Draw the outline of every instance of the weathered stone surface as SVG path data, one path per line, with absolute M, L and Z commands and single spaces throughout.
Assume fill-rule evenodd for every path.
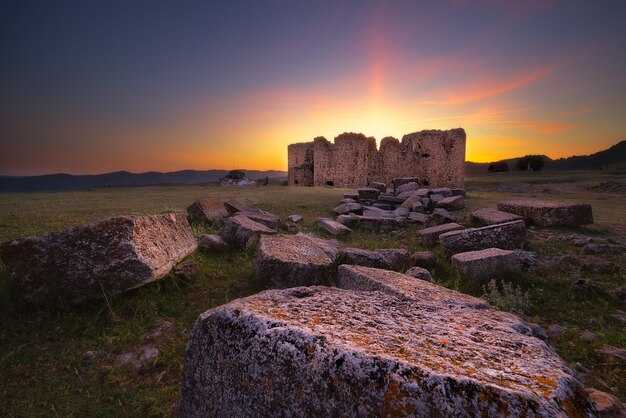
M 303 219 L 304 218 L 300 215 L 296 214 L 292 214 L 287 217 L 287 220 L 291 222 L 298 223 L 302 221 Z
M 186 217 L 182 213 L 150 216 L 121 216 L 39 236 L 22 238 L 0 244 L 0 256 L 12 281 L 30 301 L 50 304 L 81 301 L 90 298 L 102 297 L 106 293 L 116 294 L 138 287 L 158 279 L 167 274 L 177 262 L 196 249 L 197 243 Z
M 234 215 L 238 212 L 255 212 L 255 209 L 237 200 L 233 199 L 229 199 L 224 202 L 224 207 L 230 216 Z
M 419 224 L 427 224 L 430 220 L 430 215 L 427 215 L 423 213 L 413 212 L 412 212 L 408 215 L 407 219 L 412 222 Z
M 411 258 L 414 265 L 422 268 L 429 269 L 435 267 L 437 263 L 434 254 L 430 251 L 420 251 L 412 254 Z
M 258 223 L 262 224 L 271 229 L 276 230 L 284 227 L 284 224 L 280 217 L 269 212 L 261 210 L 257 210 L 250 212 L 238 212 L 237 215 L 241 215 L 246 217 Z
M 373 209 L 375 210 L 364 210 L 362 215 L 366 217 L 381 217 L 394 218 L 396 217 L 393 211 L 377 209 Z
M 345 192 L 344 194 L 344 198 L 346 198 L 353 199 L 355 202 L 358 201 L 359 197 L 359 193 L 357 192 Z
M 416 177 L 403 177 L 401 178 L 396 178 L 392 179 L 392 183 L 394 191 L 395 194 L 401 193 L 398 190 L 399 187 L 406 184 L 413 183 L 419 184 L 419 179 Z
M 419 302 L 478 309 L 488 308 L 489 304 L 485 300 L 450 290 L 434 284 L 426 283 L 422 281 L 416 282 L 413 277 L 389 270 L 360 266 L 340 265 L 337 271 L 337 287 L 348 290 L 369 291 L 379 291 L 403 299 Z
M 435 188 L 430 190 L 430 194 L 438 194 L 444 197 L 444 198 L 453 196 L 452 191 L 450 188 Z
M 412 195 L 405 199 L 405 201 L 399 206 L 403 208 L 411 209 L 413 204 L 416 203 L 420 203 L 421 206 L 421 201 L 422 197 L 417 195 Z
M 601 347 L 595 350 L 597 353 L 602 354 L 619 359 L 623 361 L 626 361 L 626 349 L 616 347 L 608 345 L 607 346 L 606 344 Z
M 187 207 L 188 216 L 190 221 L 195 222 L 210 222 L 227 217 L 228 213 L 225 208 L 223 202 L 218 199 L 204 198 L 194 201 L 191 205 Z
M 447 223 L 451 223 L 456 221 L 456 216 L 452 214 L 445 209 L 441 208 L 437 208 L 432 212 L 431 218 L 429 222 L 429 226 L 433 226 L 440 225 Z
M 466 196 L 466 193 L 465 189 L 457 188 L 452 188 L 451 191 L 451 195 L 454 196 Z
M 236 215 L 228 219 L 224 227 L 220 230 L 219 235 L 228 243 L 235 246 L 242 247 L 246 246 L 249 240 L 258 238 L 262 235 L 272 235 L 276 233 L 276 231 L 260 223 L 254 221 L 243 215 Z
M 412 196 L 416 196 L 421 197 L 419 196 L 419 192 L 416 188 L 412 190 L 400 192 L 396 197 L 402 199 L 406 199 Z
M 421 230 L 419 233 L 424 239 L 427 245 L 432 246 L 436 245 L 439 239 L 440 235 L 448 232 L 462 230 L 466 228 L 458 224 L 454 223 L 448 223 L 444 224 L 426 228 Z M 412 216 L 413 214 L 409 215 Z
M 334 208 L 333 211 L 338 214 L 356 213 L 358 214 L 363 212 L 363 206 L 358 203 L 342 203 L 342 204 Z
M 462 276 L 470 280 L 480 282 L 486 283 L 492 278 L 507 273 L 515 273 L 521 271 L 521 264 L 519 259 L 513 251 L 496 248 L 490 248 L 482 250 L 459 253 L 452 256 L 452 263 L 458 269 Z
M 421 202 L 416 202 L 412 204 L 410 209 L 411 209 L 412 212 L 420 213 L 424 213 L 424 207 Z
M 524 221 L 519 220 L 517 221 L 477 228 L 472 228 L 456 231 L 448 232 L 439 236 L 439 240 L 448 255 L 464 252 L 490 248 L 513 249 L 519 248 L 524 243 L 526 234 L 526 229 Z
M 208 234 L 202 234 L 198 240 L 198 244 L 200 248 L 209 251 L 219 252 L 224 251 L 228 249 L 228 244 L 222 237 L 218 235 Z
M 378 182 L 372 182 L 371 185 L 372 188 L 376 188 L 377 189 L 381 192 L 386 192 L 387 187 L 386 183 Z
M 395 206 L 391 204 L 387 203 L 381 203 L 377 202 L 371 205 L 370 208 L 377 208 L 383 210 L 393 210 L 393 209 Z
M 506 212 L 501 211 L 495 208 L 480 208 L 475 210 L 471 212 L 471 217 L 473 222 L 479 225 L 484 226 L 497 224 L 510 222 L 523 219 L 523 217 L 521 216 Z
M 393 211 L 394 217 L 407 217 L 410 212 L 410 210 L 406 208 L 400 207 Z
M 315 287 L 266 291 L 205 312 L 197 320 L 187 347 L 179 411 L 180 416 L 383 416 L 406 415 L 421 417 L 444 416 L 592 416 L 595 412 L 584 389 L 554 352 L 542 341 L 530 335 L 530 330 L 515 316 L 490 309 L 472 309 L 474 299 L 426 282 L 388 271 L 379 270 L 408 280 L 407 293 L 390 294 Z M 339 269 L 367 269 L 340 265 Z
M 340 263 L 345 264 L 365 266 L 397 271 L 403 271 L 409 265 L 410 261 L 409 253 L 403 249 L 390 249 L 368 250 L 357 248 L 345 248 L 340 251 Z
M 531 223 L 539 226 L 550 227 L 574 227 L 593 223 L 592 207 L 588 204 L 578 204 L 556 201 L 532 200 L 513 200 L 509 201 L 499 202 L 497 206 L 498 210 L 515 214 L 522 216 Z
M 356 225 L 358 222 L 359 216 L 355 214 L 348 214 L 344 215 L 341 215 L 337 216 L 336 221 L 344 225 L 349 226 Z
M 200 269 L 197 263 L 193 260 L 186 260 L 177 264 L 174 268 L 173 272 L 175 277 L 187 281 L 191 281 L 200 273 Z
M 581 253 L 587 255 L 600 254 L 604 255 L 609 254 L 621 254 L 626 252 L 626 246 L 618 244 L 600 243 L 589 243 L 583 247 Z
M 429 271 L 424 268 L 416 266 L 413 267 L 406 271 L 406 275 L 422 280 L 424 280 L 428 282 L 433 282 L 432 277 Z
M 330 234 L 336 236 L 343 236 L 351 234 L 352 230 L 341 223 L 328 218 L 318 218 L 318 224 L 325 230 Z
M 333 262 L 328 256 L 315 242 L 305 235 L 266 235 L 261 237 L 260 244 L 255 263 L 255 278 L 266 288 L 282 288 L 317 285 L 325 285 L 329 284 L 330 268 Z
M 412 182 L 405 183 L 396 187 L 395 188 L 395 194 L 398 195 L 404 192 L 416 190 L 420 189 L 419 188 L 419 186 L 417 182 L 411 181 Z
M 439 194 L 435 194 L 431 193 L 429 196 L 429 198 L 437 208 L 439 202 L 443 200 L 445 198 L 443 195 Z
M 311 240 L 334 262 L 338 255 L 339 250 L 340 246 L 339 242 L 336 240 L 329 240 L 320 238 L 311 233 L 307 234 L 303 234 Z
M 436 203 L 437 206 L 445 209 L 452 210 L 459 210 L 465 208 L 465 202 L 463 196 L 453 196 L 449 197 L 446 197 Z
M 600 418 L 626 418 L 626 406 L 617 398 L 609 393 L 603 392 L 593 388 L 587 388 L 586 390 L 592 400 L 596 406 Z
M 389 231 L 398 229 L 402 227 L 402 223 L 398 218 L 386 217 L 378 216 L 380 217 L 372 216 L 359 216 L 357 220 L 360 228 L 371 230 L 385 231 Z
M 363 199 L 370 200 L 377 200 L 381 192 L 378 189 L 369 187 L 365 187 L 363 188 L 359 188 L 358 190 L 359 200 Z
M 403 198 L 397 197 L 393 195 L 385 195 L 381 194 L 378 199 L 381 202 L 393 204 L 401 204 L 406 200 Z

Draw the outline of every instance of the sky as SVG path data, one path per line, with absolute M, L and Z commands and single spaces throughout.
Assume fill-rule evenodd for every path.
M 323 136 L 330 140 L 344 132 L 360 132 L 379 139 L 427 129 L 464 128 L 467 134 L 466 160 L 486 162 L 534 153 L 556 158 L 598 152 L 626 138 L 626 1 L 527 0 L 355 1 L 151 1 L 49 1 L 7 0 L 0 9 L 0 175 L 31 175 L 53 173 L 94 174 L 122 170 L 134 172 L 221 169 L 287 169 L 287 145 Z

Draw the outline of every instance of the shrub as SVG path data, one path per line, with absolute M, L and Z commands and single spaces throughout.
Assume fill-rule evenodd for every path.
M 483 288 L 484 293 L 483 297 L 487 299 L 492 304 L 500 309 L 519 314 L 525 313 L 530 307 L 529 292 L 527 291 L 523 291 L 520 286 L 515 286 L 510 282 L 502 282 L 500 290 L 495 279 L 491 279 L 487 286 Z

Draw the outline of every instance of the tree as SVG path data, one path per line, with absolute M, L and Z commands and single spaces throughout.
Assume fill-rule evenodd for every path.
M 517 161 L 516 168 L 519 170 L 526 171 L 531 170 L 536 171 L 540 171 L 544 167 L 545 163 L 543 156 L 539 155 L 527 155 L 522 157 Z

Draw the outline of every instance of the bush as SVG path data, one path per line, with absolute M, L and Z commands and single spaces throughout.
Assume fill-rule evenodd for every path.
M 510 282 L 502 282 L 501 291 L 499 288 L 495 279 L 491 279 L 487 286 L 483 288 L 484 293 L 483 297 L 499 309 L 519 314 L 525 313 L 530 307 L 529 292 L 522 290 L 519 286 L 515 286 Z

